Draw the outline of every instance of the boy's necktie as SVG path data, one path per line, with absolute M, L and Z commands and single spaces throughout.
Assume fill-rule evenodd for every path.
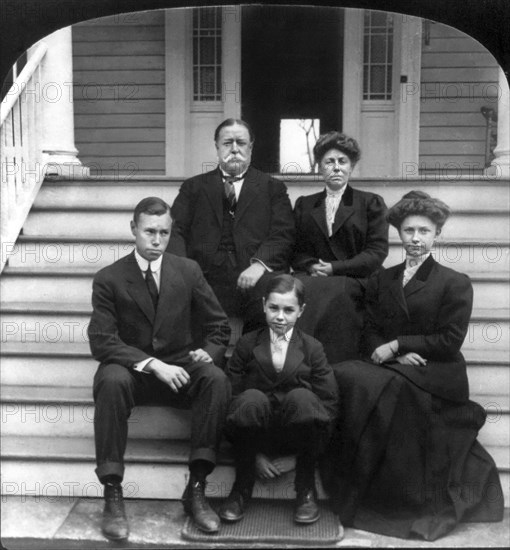
M 283 369 L 285 361 L 285 353 L 283 348 L 283 344 L 285 341 L 285 336 L 278 336 L 275 341 L 272 342 L 272 357 L 273 365 L 277 373 L 281 372 Z
M 146 274 L 145 279 L 148 290 L 155 309 L 157 308 L 158 296 L 158 291 L 156 283 L 151 268 L 150 261 Z

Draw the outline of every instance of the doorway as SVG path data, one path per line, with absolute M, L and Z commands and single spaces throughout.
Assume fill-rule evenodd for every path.
M 252 126 L 256 139 L 252 160 L 254 166 L 266 172 L 277 173 L 281 171 L 280 154 L 280 133 L 283 120 L 318 120 L 320 133 L 342 128 L 342 90 L 344 10 L 333 8 L 313 8 L 270 6 L 247 6 L 242 9 L 241 116 Z M 310 166 L 302 166 L 301 173 L 310 172 Z

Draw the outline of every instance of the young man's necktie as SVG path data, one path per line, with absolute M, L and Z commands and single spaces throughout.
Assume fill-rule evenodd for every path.
M 158 289 L 151 269 L 150 262 L 147 271 L 145 277 L 146 284 L 152 301 L 155 309 L 157 308 L 158 296 Z

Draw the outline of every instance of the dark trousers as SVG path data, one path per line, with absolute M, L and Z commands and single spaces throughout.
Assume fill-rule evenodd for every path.
M 134 406 L 145 404 L 161 404 L 181 408 L 191 408 L 192 416 L 190 463 L 196 460 L 206 460 L 214 465 L 216 461 L 216 452 L 222 436 L 225 417 L 231 393 L 230 383 L 222 370 L 210 363 L 197 362 L 184 367 L 190 376 L 189 383 L 176 394 L 168 386 L 152 374 L 142 373 L 117 364 L 100 365 L 95 375 L 93 389 L 95 405 L 94 425 L 97 467 L 95 472 L 100 480 L 112 474 L 123 478 L 124 470 L 124 455 L 127 443 L 129 417 Z
M 237 288 L 237 281 L 242 270 L 238 268 L 233 256 L 225 251 L 219 251 L 215 263 L 204 271 L 204 276 L 214 292 L 227 315 L 233 317 L 240 317 L 243 321 L 243 334 L 257 329 L 266 325 L 265 316 L 263 311 L 262 300 L 265 293 L 265 288 L 269 280 L 283 272 L 265 272 L 253 288 L 246 290 Z
M 248 389 L 234 398 L 230 405 L 226 422 L 226 435 L 233 445 L 234 456 L 236 464 L 236 484 L 251 487 L 255 478 L 255 456 L 257 452 L 272 454 L 279 453 L 292 453 L 297 454 L 295 485 L 297 491 L 313 487 L 315 465 L 318 457 L 324 450 L 330 435 L 330 422 L 325 421 L 327 414 L 318 396 L 308 389 L 296 388 L 287 393 L 279 402 L 256 389 Z

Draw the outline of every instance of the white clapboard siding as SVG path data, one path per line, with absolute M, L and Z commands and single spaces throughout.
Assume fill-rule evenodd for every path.
M 485 166 L 486 130 L 486 122 L 480 111 L 482 107 L 497 109 L 498 83 L 498 64 L 491 54 L 477 41 L 455 29 L 436 23 L 430 23 L 430 41 L 423 46 L 420 91 L 420 141 L 419 156 L 420 172 L 425 173 L 437 173 L 443 175 L 454 173 L 466 175 L 473 174 L 481 174 Z
M 165 173 L 165 80 L 164 11 L 154 11 L 112 16 L 73 26 L 73 77 L 75 121 L 75 140 L 80 159 L 94 174 L 105 175 L 140 173 L 157 175 Z

